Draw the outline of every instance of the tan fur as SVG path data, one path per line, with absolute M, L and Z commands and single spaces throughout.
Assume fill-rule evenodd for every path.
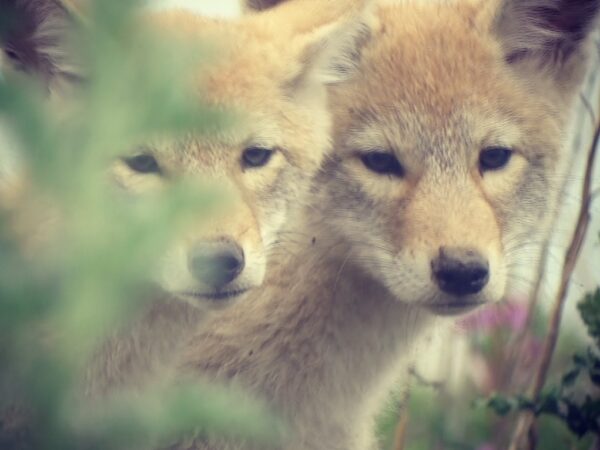
M 224 208 L 208 220 L 201 218 L 184 232 L 161 262 L 160 283 L 164 290 L 197 306 L 224 306 L 230 302 L 205 300 L 204 295 L 210 289 L 192 278 L 186 265 L 189 249 L 199 242 L 217 241 L 223 237 L 235 240 L 243 249 L 247 265 L 240 276 L 229 285 L 228 289 L 245 292 L 261 285 L 270 253 L 276 252 L 281 230 L 292 210 L 301 208 L 312 178 L 330 147 L 330 120 L 327 110 L 325 84 L 338 81 L 329 68 L 335 58 L 344 59 L 355 41 L 355 9 L 340 9 L 327 20 L 320 17 L 311 25 L 306 19 L 296 21 L 297 5 L 275 12 L 246 18 L 236 22 L 211 21 L 183 11 L 155 13 L 144 18 L 154 26 L 178 38 L 196 42 L 204 40 L 216 43 L 219 56 L 207 70 L 191 74 L 190 80 L 201 101 L 235 114 L 240 119 L 233 128 L 196 138 L 148 141 L 145 151 L 149 149 L 167 174 L 207 183 L 215 182 L 227 194 Z M 89 369 L 85 388 L 89 395 L 101 394 L 118 386 L 137 386 L 164 367 L 186 335 L 204 316 L 203 312 L 169 298 L 159 298 L 145 315 L 105 344 Z M 132 173 L 125 164 L 116 164 L 113 173 L 116 182 L 130 193 L 141 195 L 160 188 L 169 179 Z M 241 163 L 242 151 L 252 145 L 276 150 L 267 165 L 259 168 L 244 168 Z M 315 7 L 315 2 L 307 1 L 305 5 Z
M 85 390 L 92 397 L 119 387 L 137 385 L 149 378 L 174 351 L 184 334 L 205 315 L 204 306 L 224 306 L 228 301 L 213 299 L 213 294 L 222 294 L 194 279 L 187 266 L 189 249 L 199 242 L 216 242 L 225 238 L 235 241 L 244 251 L 245 271 L 225 288 L 237 299 L 262 283 L 269 254 L 276 250 L 279 234 L 291 210 L 301 206 L 311 178 L 316 172 L 330 146 L 330 120 L 326 105 L 326 84 L 334 83 L 348 74 L 338 72 L 338 61 L 344 61 L 355 47 L 360 1 L 349 0 L 346 7 L 339 3 L 324 16 L 318 13 L 312 18 L 298 14 L 299 6 L 291 5 L 279 10 L 228 22 L 206 19 L 185 11 L 149 13 L 143 16 L 143 23 L 178 45 L 213 44 L 215 52 L 210 63 L 189 73 L 189 95 L 235 117 L 235 127 L 198 136 L 191 135 L 174 139 L 153 137 L 131 153 L 152 153 L 165 176 L 138 173 L 123 161 L 115 162 L 111 175 L 116 184 L 133 197 L 150 195 L 174 179 L 184 178 L 200 184 L 216 184 L 225 194 L 223 209 L 208 220 L 201 218 L 189 224 L 159 263 L 155 280 L 161 287 L 152 305 L 123 330 L 114 334 L 99 350 L 86 375 Z M 50 46 L 61 42 L 54 37 L 41 48 L 24 46 L 29 42 L 14 41 L 24 56 L 32 53 L 45 62 L 43 74 L 52 83 L 57 63 L 51 55 L 63 54 Z M 49 0 L 35 8 L 36 2 L 16 1 L 15 6 L 24 6 L 24 13 L 36 14 L 32 21 L 43 29 L 58 17 L 65 18 L 64 11 Z M 266 166 L 257 168 L 242 167 L 242 155 L 245 149 L 253 146 L 273 149 L 274 153 Z M 322 2 L 307 0 L 300 9 L 324 10 Z M 33 74 L 42 70 L 36 63 L 22 67 Z M 31 36 L 37 36 L 35 29 L 27 29 Z
M 549 42 L 534 32 L 545 25 L 541 1 L 524 2 L 532 9 L 512 9 L 513 1 L 496 2 L 474 1 L 423 2 L 410 1 L 386 2 L 379 8 L 370 43 L 363 51 L 359 76 L 332 89 L 335 151 L 314 183 L 313 201 L 298 220 L 293 240 L 263 287 L 244 302 L 222 312 L 195 334 L 180 358 L 185 374 L 238 385 L 269 404 L 289 424 L 290 434 L 273 448 L 291 450 L 361 450 L 377 448 L 372 420 L 410 348 L 437 322 L 433 314 L 457 314 L 482 303 L 497 302 L 519 289 L 520 265 L 531 265 L 546 234 L 559 189 L 566 153 L 563 146 L 571 107 L 586 66 L 587 30 L 578 38 L 555 29 Z M 459 297 L 443 293 L 433 281 L 432 261 L 443 247 L 473 248 L 489 261 L 490 281 L 480 293 Z M 379 175 L 365 168 L 360 155 L 375 149 L 395 155 L 404 168 L 403 176 Z M 510 147 L 514 153 L 507 165 L 499 170 L 482 172 L 479 167 L 479 152 L 490 146 Z M 250 444 L 210 438 L 183 442 L 178 448 L 229 449 L 253 448 Z M 563 15 L 570 13 L 589 30 L 599 3 L 579 14 L 563 1 L 545 2 Z M 517 35 L 522 30 L 534 30 L 533 35 Z M 507 19 L 524 26 L 508 27 Z M 533 19 L 536 27 L 526 26 Z

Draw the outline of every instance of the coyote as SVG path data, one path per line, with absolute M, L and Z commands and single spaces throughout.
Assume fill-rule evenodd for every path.
M 361 450 L 377 448 L 373 422 L 412 345 L 443 316 L 457 315 L 500 300 L 524 288 L 520 283 L 522 265 L 531 265 L 548 230 L 568 156 L 564 144 L 570 116 L 587 65 L 590 33 L 600 10 L 600 0 L 458 0 L 449 2 L 383 1 L 375 10 L 368 41 L 358 57 L 358 76 L 331 89 L 335 151 L 313 183 L 312 200 L 295 229 L 293 249 L 282 257 L 260 291 L 216 316 L 186 344 L 178 366 L 184 374 L 241 386 L 267 403 L 288 423 L 289 433 L 275 448 L 293 450 Z M 206 438 L 182 443 L 181 448 L 235 449 L 250 448 L 244 443 Z
M 230 21 L 211 20 L 183 10 L 147 12 L 142 15 L 143 22 L 159 32 L 192 42 L 203 41 L 216 42 L 220 57 L 192 77 L 197 81 L 191 94 L 216 108 L 232 110 L 242 119 L 231 129 L 199 137 L 191 136 L 171 141 L 143 143 L 142 149 L 115 162 L 111 174 L 117 185 L 136 196 L 159 187 L 175 177 L 197 178 L 205 182 L 213 180 L 227 192 L 229 201 L 225 212 L 207 221 L 203 220 L 190 228 L 164 257 L 158 280 L 162 289 L 156 294 L 157 300 L 137 321 L 105 344 L 90 368 L 88 390 L 93 395 L 151 373 L 150 368 L 170 355 L 184 333 L 204 316 L 204 309 L 192 306 L 221 306 L 262 284 L 268 257 L 279 240 L 278 234 L 293 210 L 303 204 L 311 180 L 331 146 L 326 87 L 348 77 L 345 62 L 350 61 L 356 34 L 354 1 L 348 7 L 328 8 L 327 14 L 308 18 L 298 13 L 299 5 L 291 4 L 284 8 Z M 5 3 L 20 19 L 14 32 L 4 40 L 4 50 L 13 67 L 39 75 L 51 89 L 56 77 L 63 75 L 61 62 L 52 55 L 65 53 L 53 48 L 61 43 L 60 35 L 68 25 L 68 14 L 54 1 L 16 1 Z M 319 9 L 320 1 L 312 0 L 309 4 Z

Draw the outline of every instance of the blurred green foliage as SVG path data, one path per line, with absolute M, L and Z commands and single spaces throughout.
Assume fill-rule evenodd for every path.
M 578 306 L 580 314 L 588 330 L 588 334 L 596 341 L 596 345 L 600 348 L 600 287 L 593 293 L 588 294 L 582 302 Z
M 600 288 L 589 294 L 577 305 L 582 319 L 586 326 L 588 334 L 595 344 L 583 352 L 579 352 L 572 356 L 571 368 L 562 375 L 560 382 L 553 386 L 544 389 L 539 398 L 530 399 L 525 396 L 509 397 L 496 394 L 486 401 L 486 405 L 496 413 L 503 416 L 515 411 L 526 410 L 531 411 L 537 416 L 545 415 L 555 417 L 561 420 L 573 434 L 580 438 L 588 434 L 594 435 L 600 439 Z
M 379 421 L 379 433 L 382 449 L 399 450 L 393 445 L 401 417 L 408 421 L 403 440 L 403 450 L 499 450 L 508 448 L 515 424 L 515 411 L 532 409 L 537 415 L 537 448 L 545 450 L 589 450 L 596 439 L 600 415 L 600 391 L 598 383 L 600 365 L 597 329 L 600 324 L 600 290 L 585 296 L 578 308 L 591 338 L 597 343 L 584 351 L 576 351 L 586 345 L 580 338 L 564 329 L 549 376 L 549 386 L 535 403 L 525 396 L 505 393 L 525 391 L 538 357 L 544 328 L 542 324 L 547 323 L 548 318 L 538 311 L 529 325 L 527 345 L 533 344 L 530 354 L 526 352 L 526 361 L 522 367 L 507 371 L 512 353 L 508 344 L 517 332 L 511 320 L 506 323 L 469 330 L 470 356 L 469 371 L 482 370 L 477 366 L 484 362 L 488 377 L 483 385 L 471 381 L 457 388 L 448 386 L 444 382 L 427 380 L 417 373 L 413 375 L 409 396 L 395 396 Z M 503 317 L 495 313 L 490 316 L 496 319 Z
M 175 182 L 169 189 L 149 198 L 130 198 L 111 185 L 108 173 L 111 163 L 154 136 L 176 136 L 182 133 L 209 133 L 232 124 L 231 116 L 208 108 L 186 93 L 185 72 L 211 62 L 209 42 L 190 47 L 164 39 L 139 26 L 133 17 L 141 3 L 130 0 L 100 0 L 90 2 L 85 21 L 74 16 L 71 44 L 85 70 L 84 82 L 60 103 L 49 102 L 41 83 L 20 76 L 0 78 L 0 115 L 17 134 L 28 185 L 23 205 L 34 205 L 41 217 L 56 215 L 59 219 L 47 242 L 32 255 L 26 255 L 11 230 L 15 211 L 0 212 L 0 448 L 89 449 L 149 448 L 164 445 L 185 432 L 234 434 L 264 442 L 275 438 L 275 426 L 262 409 L 237 394 L 191 383 L 157 387 L 139 396 L 122 395 L 91 406 L 77 399 L 77 389 L 91 354 L 106 336 L 132 318 L 149 301 L 144 292 L 149 261 L 155 260 L 190 217 L 210 213 L 223 201 L 214 187 Z

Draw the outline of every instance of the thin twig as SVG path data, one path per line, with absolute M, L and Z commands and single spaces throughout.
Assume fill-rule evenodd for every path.
M 596 115 L 594 109 L 586 95 L 582 93 L 580 96 L 581 101 L 589 115 L 592 122 L 592 126 L 593 125 L 598 122 L 597 121 Z
M 592 200 L 592 180 L 597 150 L 600 140 L 600 124 L 597 124 L 593 140 L 588 155 L 584 182 L 582 188 L 582 202 L 575 230 L 565 257 L 561 278 L 560 286 L 551 315 L 551 319 L 548 333 L 545 339 L 542 355 L 530 394 L 534 401 L 538 400 L 545 383 L 559 333 L 563 310 L 569 287 L 569 283 L 578 259 L 590 221 L 590 207 Z M 528 450 L 535 450 L 535 419 L 530 412 L 521 415 L 512 441 L 509 450 L 520 450 L 524 444 Z
M 445 386 L 444 382 L 434 381 L 427 380 L 423 375 L 421 375 L 415 367 L 410 367 L 408 371 L 411 376 L 415 379 L 420 386 L 427 387 L 432 389 L 436 391 L 443 391 Z
M 405 405 L 401 413 L 395 430 L 394 441 L 394 450 L 405 450 L 406 446 L 407 434 L 409 418 L 409 412 Z
M 544 242 L 542 253 L 536 269 L 537 278 L 528 303 L 527 312 L 524 325 L 513 339 L 508 347 L 508 354 L 506 360 L 509 362 L 506 377 L 509 386 L 511 385 L 520 362 L 523 358 L 523 354 L 525 350 L 525 341 L 529 333 L 536 309 L 539 302 L 540 294 L 549 259 L 550 243 L 548 239 Z M 580 99 L 589 115 L 592 126 L 598 124 L 598 119 L 590 101 L 584 93 L 580 93 Z M 597 189 L 591 193 L 592 203 L 595 199 L 600 193 L 600 189 Z M 556 222 L 559 210 L 557 209 L 554 215 L 554 220 Z
M 405 450 L 407 442 L 407 437 L 409 417 L 409 404 L 411 393 L 410 389 L 406 389 L 399 404 L 399 416 L 394 433 L 393 450 Z
M 538 305 L 549 258 L 550 244 L 549 240 L 546 240 L 543 245 L 543 250 L 539 261 L 536 270 L 537 275 L 535 285 L 531 292 L 528 303 L 524 326 L 519 331 L 513 339 L 508 347 L 508 354 L 506 360 L 509 362 L 506 377 L 508 386 L 512 385 L 513 380 L 522 360 L 525 349 L 525 341 L 530 331 L 531 325 Z M 593 126 L 599 122 L 589 99 L 582 93 L 580 98 L 588 113 Z M 591 194 L 592 203 L 600 193 L 600 188 L 595 190 Z M 554 221 L 557 221 L 558 209 L 555 214 Z

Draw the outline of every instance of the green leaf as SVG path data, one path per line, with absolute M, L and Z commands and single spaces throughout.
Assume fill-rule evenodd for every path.
M 556 390 L 551 391 L 542 393 L 537 403 L 535 410 L 537 415 L 542 414 L 547 414 L 556 415 L 560 416 L 560 398 Z
M 577 305 L 581 316 L 587 328 L 589 335 L 596 340 L 596 344 L 600 347 L 600 287 L 594 292 L 586 295 L 584 299 Z
M 567 400 L 565 401 L 567 408 L 566 422 L 570 430 L 575 434 L 580 437 L 586 434 L 589 430 L 589 426 L 584 415 L 582 413 L 580 406 Z
M 572 387 L 577 380 L 580 374 L 581 370 L 578 366 L 570 371 L 563 375 L 561 383 L 563 387 Z
M 493 395 L 487 402 L 487 406 L 491 409 L 497 414 L 501 416 L 504 416 L 511 412 L 514 408 L 514 402 L 508 398 L 503 396 L 497 395 Z

